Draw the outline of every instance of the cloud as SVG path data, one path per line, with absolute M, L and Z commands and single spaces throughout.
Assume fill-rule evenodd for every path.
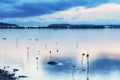
M 85 23 L 89 23 L 96 24 L 94 23 L 103 24 L 105 21 L 105 23 L 107 22 L 112 24 L 113 22 L 115 25 L 116 20 L 117 21 L 116 25 L 118 23 L 120 19 L 120 14 L 119 16 L 120 10 L 120 5 L 116 4 L 106 4 L 93 8 L 78 7 L 72 8 L 68 10 L 60 12 L 59 12 L 46 16 L 46 21 L 47 19 L 50 23 L 51 21 L 54 22 L 59 22 L 64 23 L 62 22 L 73 23 L 78 23 L 76 24 Z
M 11 2 L 14 2 L 13 3 L 14 4 L 8 4 L 12 6 L 13 7 L 6 7 L 10 10 L 6 11 L 3 9 L 5 8 L 1 9 L 0 10 L 0 18 L 9 18 L 22 17 L 26 17 L 35 16 L 48 14 L 53 13 L 60 11 L 64 11 L 69 9 L 73 7 L 82 6 L 86 7 L 87 8 L 95 7 L 100 5 L 103 4 L 111 2 L 113 2 L 113 0 L 63 0 L 65 1 L 60 0 L 50 1 L 51 0 L 40 2 L 22 2 L 22 0 L 20 4 L 19 2 L 21 1 L 18 0 L 15 2 L 12 1 L 14 0 L 1 0 L 0 3 L 3 2 L 5 3 L 6 1 L 6 3 Z M 117 1 L 118 3 L 118 0 Z
M 2 21 L 7 22 L 17 23 L 21 24 L 19 23 L 26 25 L 32 25 L 33 23 L 33 27 L 35 25 L 47 25 L 53 23 L 63 23 L 78 24 L 120 24 L 120 14 L 119 16 L 120 10 L 120 6 L 119 4 L 115 4 L 112 3 L 108 4 L 104 4 L 100 6 L 91 8 L 79 7 L 74 7 L 64 11 L 60 11 L 52 14 L 47 14 L 40 16 L 35 16 L 20 18 L 22 17 L 18 18 L 7 18 L 7 19 L 5 18 L 1 19 Z

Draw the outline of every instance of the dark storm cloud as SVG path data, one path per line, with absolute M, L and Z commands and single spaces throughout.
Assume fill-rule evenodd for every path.
M 47 14 L 54 13 L 58 11 L 63 11 L 73 7 L 79 6 L 83 6 L 87 8 L 99 6 L 101 4 L 109 3 L 109 0 L 68 0 L 64 1 L 60 0 L 55 2 L 50 1 L 52 2 L 42 2 L 34 3 L 26 2 L 28 3 L 23 3 L 20 5 L 12 4 L 13 7 L 14 8 L 7 11 L 4 11 L 6 10 L 0 8 L 0 18 L 6 18 L 15 17 L 13 18 L 18 17 L 24 17 L 35 16 Z M 1 0 L 0 2 L 8 2 L 6 1 L 10 2 L 8 1 L 12 2 L 14 0 Z M 8 8 L 9 10 L 9 7 Z

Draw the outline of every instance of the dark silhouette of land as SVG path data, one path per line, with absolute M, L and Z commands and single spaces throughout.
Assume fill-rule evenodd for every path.
M 47 26 L 36 26 L 38 27 L 30 26 L 25 27 L 27 26 L 20 26 L 16 24 L 13 24 L 0 22 L 0 29 L 98 29 L 111 28 L 120 28 L 120 25 L 100 25 L 86 24 L 78 24 L 80 25 L 74 24 L 51 24 Z
M 9 28 L 18 27 L 18 25 L 14 24 L 6 23 L 0 22 L 0 28 Z

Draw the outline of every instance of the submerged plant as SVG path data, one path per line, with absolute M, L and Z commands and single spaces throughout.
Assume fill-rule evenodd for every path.
M 27 61 L 29 61 L 29 49 L 31 48 L 27 47 Z
M 49 51 L 50 55 L 50 61 L 46 63 L 52 65 L 56 65 L 58 63 L 54 61 L 52 61 L 52 58 L 51 51 Z
M 8 71 L 0 69 L 0 80 L 16 80 L 18 78 L 15 77 L 15 73 L 11 73 L 11 75 Z
M 86 80 L 89 80 L 89 54 L 86 55 L 87 61 L 87 76 Z
M 83 53 L 82 56 L 81 62 L 82 70 L 85 71 L 83 64 L 83 60 L 85 55 L 85 53 Z

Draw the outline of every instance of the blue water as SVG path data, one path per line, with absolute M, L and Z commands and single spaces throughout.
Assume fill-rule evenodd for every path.
M 1 31 L 0 29 L 0 34 L 3 34 L 3 36 L 7 36 L 9 38 L 14 38 L 16 37 L 24 39 L 31 38 L 40 38 L 42 40 L 51 41 L 49 40 L 54 41 L 59 40 L 63 41 L 66 40 L 71 41 L 86 42 L 118 42 L 120 41 L 119 37 L 120 39 L 119 31 L 120 33 L 120 29 L 66 29 L 68 30 L 64 29 L 66 30 L 62 29 L 58 30 L 50 29 L 11 29 L 13 30 L 7 29 L 2 29 Z
M 13 68 L 19 68 L 19 70 L 16 74 L 16 76 L 20 75 L 24 75 L 28 76 L 28 78 L 22 79 L 19 80 L 68 80 L 66 79 L 73 80 L 117 80 L 119 79 L 120 69 L 120 48 L 119 50 L 120 44 L 120 29 L 0 29 L 0 68 L 2 68 L 5 66 L 9 66 L 11 67 L 8 69 L 11 73 Z M 47 64 L 50 60 L 54 61 L 57 63 L 55 64 Z M 51 52 L 51 60 L 50 58 L 50 50 Z M 89 57 L 86 57 L 87 54 L 89 54 Z M 84 56 L 81 54 L 85 53 L 85 55 Z M 27 49 L 29 46 L 29 50 Z

